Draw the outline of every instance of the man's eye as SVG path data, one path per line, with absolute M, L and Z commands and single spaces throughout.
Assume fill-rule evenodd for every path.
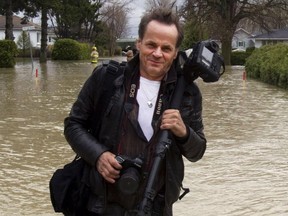
M 171 48 L 169 47 L 166 47 L 162 48 L 162 51 L 165 52 L 170 52 L 171 50 Z
M 152 48 L 156 47 L 155 46 L 154 44 L 147 44 L 147 47 Z

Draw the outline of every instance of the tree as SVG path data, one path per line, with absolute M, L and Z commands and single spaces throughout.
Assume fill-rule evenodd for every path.
M 8 40 L 14 40 L 13 29 L 13 12 L 17 12 L 22 11 L 25 7 L 25 5 L 24 0 L 3 0 L 1 1 L 0 2 L 0 13 L 1 15 L 5 15 L 6 19 L 5 32 L 5 39 Z
M 106 1 L 106 2 L 100 12 L 101 12 L 101 22 L 108 26 L 107 30 L 106 34 L 107 32 L 108 43 L 106 44 L 109 50 L 110 55 L 113 56 L 115 51 L 117 38 L 120 38 L 126 32 L 127 28 L 127 15 L 130 9 L 128 6 L 132 1 L 132 0 L 119 1 L 115 0 L 109 0 L 111 1 Z
M 177 0 L 146 0 L 145 5 L 147 11 L 149 11 L 155 8 L 156 7 L 160 7 L 158 6 L 164 7 L 168 7 L 173 8 L 176 3 Z
M 22 33 L 18 39 L 17 43 L 16 41 L 17 47 L 19 47 L 22 51 L 23 58 L 25 56 L 26 52 L 26 50 L 29 50 L 31 45 L 30 39 L 28 34 L 24 31 L 22 31 Z
M 57 30 L 58 37 L 63 38 L 69 38 L 74 39 L 79 41 L 92 42 L 94 39 L 95 34 L 94 32 L 99 24 L 99 10 L 102 5 L 101 0 L 77 0 L 79 1 L 71 0 L 60 0 L 55 6 L 52 11 L 51 16 L 55 18 L 56 24 L 54 25 Z
M 278 10 L 281 11 L 287 11 L 288 2 L 284 0 L 215 0 L 185 0 L 183 10 L 187 12 L 190 11 L 198 14 L 204 22 L 204 26 L 209 27 L 205 29 L 209 32 L 210 38 L 217 39 L 221 40 L 222 46 L 222 53 L 226 65 L 231 65 L 231 56 L 232 40 L 234 33 L 237 28 L 238 24 L 244 19 L 248 19 L 258 24 L 262 27 L 266 28 L 270 25 L 267 24 L 272 20 L 268 20 L 272 17 L 272 11 Z
M 40 62 L 46 62 L 47 60 L 47 45 L 48 27 L 48 16 L 47 16 L 49 8 L 48 4 L 44 4 L 49 2 L 42 0 L 41 1 L 43 4 L 40 6 L 41 10 L 41 39 L 40 56 Z M 51 1 L 50 2 L 51 4 Z
M 40 62 L 46 62 L 47 60 L 47 46 L 48 26 L 48 16 L 49 10 L 51 10 L 55 4 L 56 4 L 57 0 L 25 0 L 26 2 L 25 15 L 31 17 L 37 17 L 39 11 L 41 14 L 41 38 L 40 57 Z
M 288 25 L 288 14 L 285 10 L 277 8 L 272 8 L 269 13 L 269 16 L 264 16 L 260 19 L 256 19 L 250 18 L 251 19 L 246 18 L 242 19 L 237 26 L 245 29 L 250 32 L 263 32 L 263 33 L 271 30 L 272 29 L 279 29 L 286 28 Z M 263 23 L 262 20 L 266 20 Z
M 5 0 L 0 2 L 0 14 L 2 14 L 6 16 L 5 39 L 7 39 L 14 40 L 13 31 L 13 12 L 25 11 L 24 12 L 25 15 L 23 19 L 23 23 L 27 23 L 28 19 L 28 17 L 34 17 L 38 16 L 38 12 L 41 11 L 42 14 L 41 19 L 41 41 L 40 58 L 40 62 L 46 62 L 47 58 L 46 57 L 47 37 L 48 19 L 47 15 L 48 11 L 56 0 L 49 0 L 51 1 L 45 0 Z
M 48 16 L 55 18 L 57 23 L 55 29 L 57 29 L 58 35 L 59 37 L 76 39 L 84 41 L 89 39 L 86 34 L 83 40 L 82 32 L 85 24 L 87 30 L 88 25 L 91 29 L 91 25 L 87 24 L 88 19 L 94 22 L 95 16 L 95 11 L 97 11 L 99 7 L 98 1 L 94 0 L 81 0 L 77 1 L 71 0 L 60 0 L 62 1 L 54 0 L 24 0 L 27 6 L 25 9 L 25 15 L 31 17 L 35 17 L 39 15 L 38 13 L 41 12 L 41 39 L 40 58 L 40 62 L 47 62 L 47 52 L 46 54 L 47 47 L 48 25 Z M 95 5 L 91 3 L 96 2 Z M 91 18 L 91 13 L 93 15 Z
M 14 40 L 13 29 L 13 17 L 12 4 L 12 0 L 8 0 L 6 1 L 6 5 L 4 4 L 5 11 L 4 13 L 6 17 L 5 34 L 5 39 L 8 40 Z
M 207 22 L 206 18 L 202 15 L 202 10 L 203 6 L 199 3 L 197 4 L 196 5 L 194 1 L 186 1 L 185 6 L 181 8 L 179 12 L 182 17 L 183 17 L 184 23 L 184 39 L 182 44 L 182 48 L 187 49 L 191 48 L 199 41 L 209 38 Z M 191 7 L 194 10 L 190 10 Z

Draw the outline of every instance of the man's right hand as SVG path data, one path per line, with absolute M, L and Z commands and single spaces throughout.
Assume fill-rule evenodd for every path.
M 115 158 L 115 155 L 112 153 L 107 151 L 101 154 L 96 164 L 96 167 L 98 171 L 107 182 L 111 183 L 115 183 L 116 179 L 118 179 L 120 176 L 120 171 L 122 168 L 122 167 L 117 161 Z

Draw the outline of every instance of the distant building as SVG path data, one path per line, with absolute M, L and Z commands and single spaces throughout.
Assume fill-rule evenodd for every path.
M 116 44 L 122 48 L 122 50 L 126 50 L 128 46 L 132 48 L 132 49 L 135 48 L 136 43 L 137 39 L 138 38 L 120 38 L 116 40 Z
M 40 47 L 41 45 L 41 26 L 32 22 L 28 22 L 27 24 L 21 24 L 22 20 L 21 21 L 21 17 L 15 16 L 13 16 L 13 34 L 15 39 L 14 40 L 16 44 L 19 39 L 19 38 L 23 31 L 28 31 L 30 36 L 32 47 Z M 6 17 L 4 16 L 0 16 L 0 40 L 6 39 L 5 38 L 5 33 Z M 49 45 L 53 45 L 55 41 L 56 36 L 53 31 L 49 31 L 49 29 L 48 28 L 47 44 Z
M 283 28 L 285 29 L 278 29 L 269 31 L 268 33 L 260 34 L 257 35 L 252 38 L 255 42 L 255 47 L 258 48 L 265 45 L 269 44 L 284 43 L 288 43 L 288 28 Z
M 245 50 L 249 47 L 254 47 L 255 45 L 253 39 L 250 37 L 253 37 L 253 35 L 244 29 L 242 28 L 238 28 L 235 32 L 232 41 L 232 50 L 240 50 L 247 51 Z

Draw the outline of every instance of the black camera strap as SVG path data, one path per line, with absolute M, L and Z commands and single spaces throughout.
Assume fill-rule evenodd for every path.
M 140 73 L 138 72 L 139 73 L 135 73 L 135 74 L 132 78 L 130 85 L 129 93 L 127 98 L 127 102 L 131 104 L 132 104 L 136 103 L 137 93 L 140 86 Z M 155 107 L 155 108 L 152 121 L 159 119 L 163 111 L 163 101 L 162 96 L 163 98 L 164 87 L 163 82 L 162 80 L 160 87 L 157 98 L 156 103 L 157 104 Z

